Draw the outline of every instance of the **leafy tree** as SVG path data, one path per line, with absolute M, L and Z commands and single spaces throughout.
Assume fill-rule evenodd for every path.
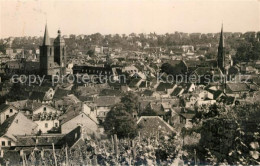
M 136 136 L 137 134 L 137 125 L 134 119 L 130 113 L 128 113 L 126 107 L 121 103 L 116 105 L 108 112 L 108 113 L 104 122 L 104 128 L 107 134 L 110 135 L 117 134 L 118 138 L 125 138 L 129 137 L 132 138 Z
M 128 93 L 124 96 L 121 98 L 121 102 L 124 106 L 125 107 L 127 112 L 130 113 L 138 112 L 139 104 L 138 100 L 139 102 L 139 100 L 137 95 L 131 92 Z
M 211 117 L 204 120 L 201 129 L 201 139 L 197 147 L 198 156 L 200 160 L 205 162 L 209 164 L 217 164 L 221 163 L 234 164 L 248 164 L 259 164 L 259 158 L 252 155 L 252 152 L 257 150 L 252 147 L 251 144 L 253 142 L 260 142 L 258 133 L 260 132 L 259 118 L 256 118 L 260 116 L 259 110 L 260 106 L 257 104 L 250 105 L 236 106 L 226 111 L 227 112 L 217 111 L 220 113 L 219 117 Z M 212 110 L 219 110 L 219 107 L 213 106 Z

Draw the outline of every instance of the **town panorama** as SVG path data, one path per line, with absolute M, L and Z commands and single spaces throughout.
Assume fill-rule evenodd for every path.
M 178 31 L 171 33 L 159 34 L 155 32 L 145 33 L 115 34 L 106 34 L 98 33 L 77 35 L 73 34 L 67 35 L 63 33 L 64 26 L 54 30 L 57 36 L 50 36 L 52 24 L 47 21 L 37 31 L 42 32 L 40 36 L 6 37 L 0 39 L 0 165 L 21 165 L 25 166 L 34 165 L 63 165 L 67 166 L 76 165 L 253 165 L 260 165 L 259 151 L 260 137 L 260 37 L 260 31 L 234 32 L 227 32 L 225 23 L 218 22 L 218 31 L 214 33 L 187 33 Z

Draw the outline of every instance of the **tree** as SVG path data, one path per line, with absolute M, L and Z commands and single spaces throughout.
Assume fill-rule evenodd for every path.
M 95 53 L 93 50 L 89 50 L 87 53 L 90 57 L 94 57 Z
M 138 112 L 139 104 L 139 99 L 137 95 L 131 92 L 128 93 L 124 96 L 121 98 L 121 102 L 124 106 L 125 107 L 127 112 L 130 113 Z
M 104 128 L 107 134 L 110 135 L 117 134 L 118 138 L 125 138 L 129 137 L 132 138 L 136 136 L 137 134 L 137 126 L 136 122 L 130 113 L 128 113 L 126 107 L 125 108 L 124 104 L 121 103 L 112 107 L 111 111 L 109 111 L 104 122 Z

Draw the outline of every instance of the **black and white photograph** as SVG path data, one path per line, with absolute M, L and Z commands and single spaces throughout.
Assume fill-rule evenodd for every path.
M 155 166 L 232 165 L 260 165 L 260 0 L 0 0 L 0 166 Z

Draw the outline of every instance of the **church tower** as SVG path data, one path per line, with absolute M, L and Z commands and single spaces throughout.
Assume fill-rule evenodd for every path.
M 224 40 L 223 27 L 223 23 L 222 26 L 221 30 L 219 43 L 218 50 L 218 55 L 217 59 L 218 67 L 223 73 L 224 74 L 226 73 L 225 68 L 225 60 L 226 62 L 225 57 L 225 49 Z
M 53 75 L 53 70 L 52 70 L 54 63 L 53 65 L 54 59 L 54 53 L 53 46 L 51 44 L 48 32 L 47 25 L 46 23 L 44 35 L 43 42 L 42 46 L 40 46 L 40 71 L 42 75 Z
M 54 62 L 58 64 L 60 67 L 60 74 L 62 75 L 66 75 L 66 52 L 65 41 L 61 36 L 61 32 L 62 31 L 58 30 L 58 35 L 54 41 Z

